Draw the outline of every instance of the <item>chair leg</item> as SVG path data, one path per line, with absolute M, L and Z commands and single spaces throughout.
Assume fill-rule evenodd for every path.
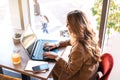
M 22 77 L 22 80 L 30 80 L 30 76 L 29 76 L 22 74 L 21 73 Z

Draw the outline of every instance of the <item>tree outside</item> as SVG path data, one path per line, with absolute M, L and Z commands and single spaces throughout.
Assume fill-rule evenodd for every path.
M 109 39 L 109 35 L 114 31 L 120 32 L 120 4 L 116 2 L 118 2 L 118 0 L 110 0 L 110 5 L 108 17 L 107 26 L 107 31 L 106 31 Z M 91 8 L 93 16 L 95 16 L 97 23 L 97 28 L 99 31 L 101 17 L 102 7 L 103 0 L 95 0 L 94 2 L 94 6 Z

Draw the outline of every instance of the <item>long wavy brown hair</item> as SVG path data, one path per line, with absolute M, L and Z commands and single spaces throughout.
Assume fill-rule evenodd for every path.
M 67 14 L 67 23 L 68 23 L 70 27 L 70 31 L 72 32 L 69 32 L 73 34 L 72 38 L 73 37 L 84 46 L 86 51 L 91 55 L 96 62 L 101 61 L 100 57 L 101 51 L 100 53 L 100 48 L 98 47 L 98 43 L 95 32 L 93 30 L 91 27 L 90 21 L 88 19 L 85 13 L 79 10 L 75 10 L 70 12 Z

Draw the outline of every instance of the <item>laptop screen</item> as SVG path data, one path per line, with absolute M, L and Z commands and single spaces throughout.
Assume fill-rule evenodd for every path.
M 35 35 L 30 26 L 31 25 L 27 26 L 27 28 L 24 32 L 21 37 L 21 42 L 23 46 L 25 49 L 25 51 L 26 49 L 29 54 L 32 52 L 32 51 L 34 44 L 37 39 L 36 35 Z

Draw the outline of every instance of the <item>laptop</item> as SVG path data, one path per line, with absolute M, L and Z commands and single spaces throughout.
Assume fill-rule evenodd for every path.
M 55 61 L 55 60 L 44 57 L 43 54 L 45 51 L 43 48 L 43 45 L 48 42 L 50 43 L 54 43 L 58 41 L 56 40 L 42 39 L 37 39 L 37 38 L 34 32 L 33 31 L 32 27 L 30 25 L 28 26 L 27 27 L 27 28 L 23 33 L 21 37 L 21 40 L 20 41 L 25 50 L 30 58 L 30 59 L 40 61 Z M 57 48 L 55 49 L 51 50 L 56 53 L 58 53 L 59 50 Z

